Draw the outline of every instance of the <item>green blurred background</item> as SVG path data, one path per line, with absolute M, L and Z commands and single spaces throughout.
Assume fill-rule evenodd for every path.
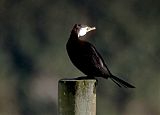
M 87 35 L 91 43 L 95 44 L 98 50 L 102 55 L 112 73 L 123 78 L 136 86 L 136 89 L 124 89 L 117 87 L 114 83 L 109 80 L 99 79 L 99 84 L 97 88 L 97 115 L 160 115 L 160 60 L 159 62 L 160 54 L 160 1 L 156 0 L 78 0 L 28 0 L 0 0 L 0 115 L 57 115 L 57 84 L 59 79 L 80 76 L 84 75 L 73 66 L 68 57 L 66 52 L 65 45 L 69 37 L 72 26 L 76 23 L 86 24 L 90 26 L 96 26 L 97 30 Z

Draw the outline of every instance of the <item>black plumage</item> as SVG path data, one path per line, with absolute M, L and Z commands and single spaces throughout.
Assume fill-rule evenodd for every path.
M 80 34 L 80 30 L 83 28 L 87 29 L 86 30 L 86 32 L 84 35 L 88 32 L 94 29 L 85 25 L 77 24 L 72 28 L 71 34 L 66 46 L 68 54 L 70 58 L 70 59 L 75 66 L 81 71 L 85 74 L 91 77 L 102 77 L 106 79 L 109 78 L 114 82 L 120 87 L 123 86 L 129 88 L 134 88 L 134 86 L 126 82 L 111 74 L 111 73 L 107 67 L 103 59 L 96 49 L 95 46 L 85 40 L 84 38 L 82 39 Z

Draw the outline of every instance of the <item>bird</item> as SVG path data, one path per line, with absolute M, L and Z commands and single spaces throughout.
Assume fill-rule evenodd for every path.
M 91 27 L 86 25 L 80 24 L 75 24 L 72 30 L 69 38 L 66 44 L 66 49 L 69 57 L 74 66 L 75 66 L 83 73 L 89 77 L 101 77 L 107 79 L 109 78 L 110 79 L 120 87 L 130 88 L 134 88 L 136 87 L 119 78 L 113 75 L 108 68 L 105 62 L 100 54 L 97 50 L 95 46 L 86 40 L 86 38 L 84 37 L 87 33 L 96 29 L 95 27 Z

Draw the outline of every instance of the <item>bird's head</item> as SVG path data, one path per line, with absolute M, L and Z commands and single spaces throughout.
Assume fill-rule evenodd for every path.
M 90 27 L 86 25 L 76 24 L 75 24 L 72 31 L 74 32 L 79 36 L 77 37 L 81 37 L 85 35 L 89 32 L 96 29 L 95 27 Z

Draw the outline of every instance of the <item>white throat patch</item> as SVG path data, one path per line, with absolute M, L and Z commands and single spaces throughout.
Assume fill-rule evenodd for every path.
M 83 28 L 82 28 L 79 30 L 78 37 L 86 35 L 87 31 L 87 27 Z

